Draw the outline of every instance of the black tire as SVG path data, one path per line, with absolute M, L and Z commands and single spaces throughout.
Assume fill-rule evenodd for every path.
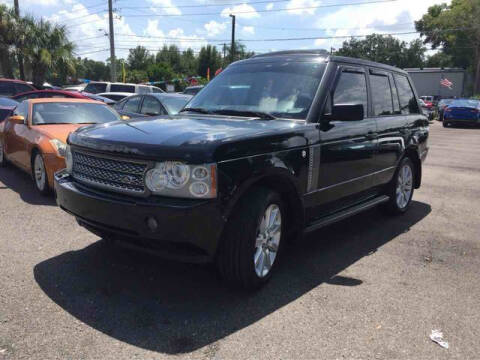
M 388 202 L 386 203 L 385 208 L 387 212 L 393 215 L 398 215 L 403 214 L 409 209 L 413 195 L 414 191 L 415 177 L 415 168 L 410 158 L 406 157 L 399 164 L 392 180 L 387 189 L 387 194 L 390 198 Z M 398 200 L 397 193 L 397 188 L 399 187 L 400 177 L 400 173 L 406 165 L 410 168 L 411 177 L 410 184 L 411 190 L 405 205 L 401 204 L 403 202 Z M 406 199 L 403 196 L 402 199 Z
M 7 161 L 5 157 L 5 154 L 3 142 L 4 141 L 0 140 L 0 167 L 5 167 L 7 165 Z
M 36 189 L 41 195 L 45 196 L 49 195 L 50 191 L 49 185 L 48 182 L 48 178 L 42 154 L 38 151 L 34 151 L 32 155 L 32 175 L 34 183 Z M 36 165 L 36 161 L 40 161 L 43 165 L 43 182 L 38 179 L 37 176 L 35 167 Z
M 444 128 L 449 127 L 449 123 L 444 120 L 443 121 L 442 123 Z
M 285 226 L 287 222 L 285 206 L 279 194 L 271 190 L 259 187 L 253 189 L 247 193 L 236 207 L 227 224 L 222 241 L 218 250 L 217 257 L 217 264 L 221 277 L 230 285 L 248 290 L 252 290 L 257 289 L 266 283 L 271 277 L 278 263 L 282 248 L 285 244 L 286 234 Z M 270 270 L 267 274 L 261 277 L 256 273 L 254 262 L 254 257 L 256 249 L 256 242 L 261 222 L 266 210 L 272 205 L 276 205 L 280 210 L 281 225 L 280 228 L 280 239 L 278 248 Z

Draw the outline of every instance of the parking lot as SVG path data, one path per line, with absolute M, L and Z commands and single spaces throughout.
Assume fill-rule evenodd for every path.
M 375 209 L 314 233 L 289 251 L 271 282 L 256 294 L 245 294 L 226 289 L 210 267 L 169 262 L 147 255 L 109 247 L 100 239 L 79 227 L 73 218 L 56 207 L 53 199 L 37 195 L 30 177 L 12 166 L 0 170 L 0 359 L 77 359 L 164 358 L 173 356 L 189 358 L 256 358 L 269 359 L 287 358 L 425 359 L 477 359 L 479 354 L 480 262 L 480 129 L 445 129 L 437 122 L 431 126 L 430 152 L 425 164 L 422 188 L 415 193 L 411 210 L 404 216 L 392 218 Z M 443 349 L 428 338 L 433 329 L 441 329 L 451 348 Z

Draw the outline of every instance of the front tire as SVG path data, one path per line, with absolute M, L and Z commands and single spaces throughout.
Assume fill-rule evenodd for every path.
M 222 277 L 228 284 L 248 290 L 258 289 L 270 279 L 279 259 L 280 252 L 286 237 L 285 225 L 286 221 L 286 213 L 284 204 L 279 194 L 266 188 L 255 188 L 242 199 L 227 223 L 225 232 L 217 257 L 217 266 Z
M 33 156 L 32 167 L 32 174 L 34 181 L 35 186 L 38 192 L 43 195 L 47 195 L 49 193 L 48 180 L 44 161 L 42 155 L 38 152 Z
M 414 167 L 412 161 L 406 156 L 400 163 L 396 171 L 388 190 L 388 195 L 391 199 L 386 203 L 386 208 L 388 212 L 394 215 L 404 214 L 410 206 L 414 191 L 415 175 Z

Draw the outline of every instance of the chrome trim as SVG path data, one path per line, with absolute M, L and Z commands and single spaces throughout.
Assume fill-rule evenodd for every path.
M 389 171 L 396 168 L 395 166 L 392 166 L 379 171 L 374 172 L 369 174 L 358 177 L 348 180 L 322 188 L 314 190 L 303 195 L 307 195 L 322 191 L 338 186 L 342 185 L 359 180 L 365 178 L 379 174 L 386 171 Z
M 383 142 L 384 143 L 400 142 L 402 147 L 402 150 L 405 149 L 405 141 L 403 137 L 379 137 L 377 140 L 380 146 Z

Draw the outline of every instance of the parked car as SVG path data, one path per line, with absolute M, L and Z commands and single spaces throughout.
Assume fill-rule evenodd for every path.
M 114 108 L 121 114 L 131 118 L 151 116 L 168 115 L 175 115 L 187 104 L 192 97 L 191 95 L 175 94 L 170 94 L 165 93 L 161 94 L 157 94 L 135 95 L 128 97 L 114 105 Z
M 94 81 L 96 82 L 91 82 L 85 87 L 84 91 L 95 94 L 109 92 L 122 92 L 143 94 L 150 93 L 163 93 L 164 91 L 157 87 L 150 85 L 138 84 L 122 83 L 100 82 Z
M 442 99 L 438 102 L 437 106 L 438 120 L 443 122 L 444 109 L 456 99 Z
M 184 89 L 183 94 L 192 95 L 196 95 L 203 87 L 204 89 L 204 85 L 197 85 L 195 86 L 190 86 Z
M 68 167 L 54 177 L 58 205 L 76 217 L 79 224 L 103 238 L 180 260 L 202 262 L 215 261 L 223 278 L 230 283 L 245 288 L 256 288 L 268 281 L 278 264 L 278 255 L 288 241 L 294 241 L 301 233 L 310 232 L 380 204 L 393 214 L 404 214 L 410 206 L 414 190 L 421 185 L 422 163 L 427 154 L 428 120 L 421 112 L 414 89 L 407 73 L 397 68 L 363 60 L 325 55 L 314 51 L 286 51 L 257 56 L 231 64 L 206 86 L 179 114 L 170 119 L 136 120 L 129 124 L 116 123 L 91 127 L 71 133 L 67 150 Z
M 444 127 L 447 127 L 460 124 L 463 125 L 480 125 L 480 100 L 470 99 L 455 99 L 444 109 L 443 124 Z
M 22 93 L 12 96 L 12 100 L 13 99 L 21 103 L 23 100 L 41 98 L 75 98 L 86 99 L 87 97 L 77 92 L 73 92 L 61 90 L 33 90 L 35 91 L 30 91 Z
M 36 90 L 36 88 L 29 84 L 25 82 L 20 80 L 10 79 L 6 79 L 0 78 L 0 97 L 4 96 L 5 97 L 10 97 L 20 93 Z
M 84 91 L 85 88 L 87 84 L 85 83 L 81 83 L 83 84 L 67 86 L 62 89 L 65 91 L 74 91 L 79 92 Z
M 427 106 L 425 102 L 421 99 L 419 97 L 418 101 L 421 108 L 424 113 L 428 118 L 429 120 L 433 119 L 434 115 L 433 108 L 432 106 Z
M 433 106 L 433 105 L 435 101 L 435 97 L 433 96 L 420 96 L 420 100 L 421 98 L 427 105 L 428 107 Z
M 15 109 L 12 115 L 0 123 L 0 166 L 5 166 L 7 162 L 11 162 L 26 172 L 31 173 L 36 187 L 39 192 L 46 194 L 53 185 L 53 173 L 65 167 L 65 159 L 66 139 L 70 132 L 88 124 L 104 123 L 120 119 L 120 115 L 111 108 L 105 104 L 87 99 L 45 98 L 40 98 L 22 101 Z
M 0 97 L 0 122 L 2 122 L 5 118 L 9 116 L 18 104 L 18 102 L 9 98 L 6 98 Z
M 96 94 L 103 97 L 108 98 L 116 102 L 117 102 L 127 97 L 132 95 L 132 93 L 122 92 L 105 92 L 107 93 L 102 93 Z
M 83 90 L 80 94 L 88 98 L 93 100 L 100 101 L 108 105 L 112 106 L 117 102 L 109 98 L 96 94 L 89 93 L 84 91 Z

